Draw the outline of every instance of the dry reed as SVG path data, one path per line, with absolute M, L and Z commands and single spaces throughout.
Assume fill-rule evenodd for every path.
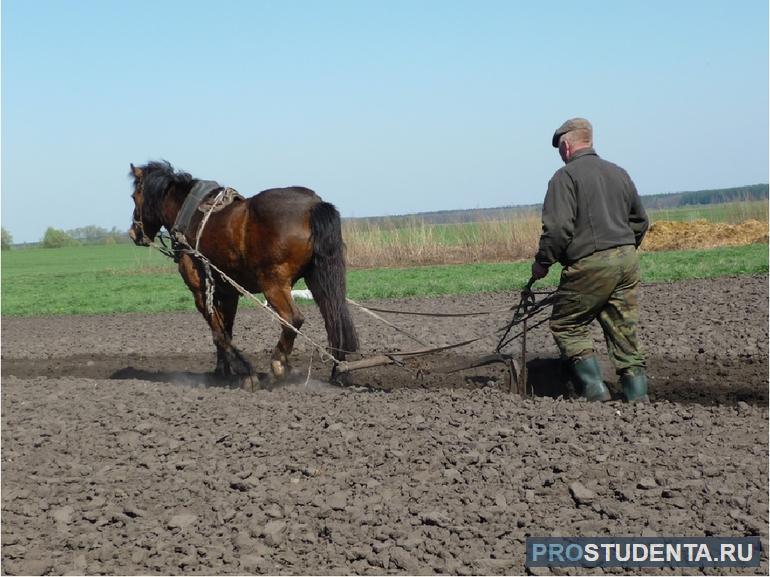
M 487 220 L 473 223 L 431 224 L 416 217 L 383 219 L 374 223 L 366 221 L 345 221 L 343 231 L 347 247 L 347 261 L 350 268 L 401 267 L 482 262 L 508 262 L 531 259 L 537 250 L 541 227 L 539 214 L 531 213 L 500 220 Z M 762 220 L 750 219 L 735 225 L 698 220 L 686 222 L 655 221 L 643 243 L 642 250 L 654 251 L 690 249 L 768 242 L 768 220 L 766 211 Z M 757 214 L 757 207 L 752 207 L 751 217 Z
M 347 246 L 347 261 L 351 268 L 395 267 L 480 262 L 508 262 L 532 257 L 536 250 L 541 228 L 540 216 L 532 214 L 503 220 L 488 220 L 479 222 L 435 225 L 413 217 L 406 219 L 384 219 L 374 224 L 363 221 L 347 221 L 343 231 Z

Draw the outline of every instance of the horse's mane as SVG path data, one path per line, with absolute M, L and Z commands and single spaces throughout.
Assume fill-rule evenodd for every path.
M 157 214 L 161 211 L 161 204 L 165 194 L 171 186 L 175 186 L 179 192 L 188 193 L 194 181 L 193 177 L 188 173 L 181 171 L 175 171 L 173 167 L 168 161 L 151 161 L 140 167 L 142 174 L 143 201 L 146 209 L 150 212 Z

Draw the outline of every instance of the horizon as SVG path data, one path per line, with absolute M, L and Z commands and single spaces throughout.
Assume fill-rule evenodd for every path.
M 393 219 L 411 218 L 441 213 L 457 213 L 523 209 L 529 208 L 536 209 L 542 206 L 542 202 L 538 203 L 494 206 L 463 209 L 440 209 L 411 213 L 366 216 L 358 217 L 342 217 L 342 221 Z M 716 189 L 708 189 L 672 192 L 668 193 L 657 193 L 646 195 L 639 195 L 642 199 L 650 197 L 663 197 L 706 192 L 713 193 L 760 186 L 770 187 L 770 183 L 756 183 Z M 112 234 L 111 230 L 93 223 L 79 225 L 71 229 L 60 229 L 56 227 L 49 227 L 69 233 L 75 230 L 93 226 L 105 229 L 106 234 Z M 42 241 L 42 236 L 38 240 L 18 242 L 14 240 L 11 246 L 39 245 Z M 685 207 L 717 205 L 721 203 L 708 203 L 706 204 L 695 204 L 681 205 Z M 118 228 L 117 232 L 128 234 L 128 226 L 125 230 Z M 653 209 L 644 207 L 648 210 L 672 210 L 670 209 Z M 727 204 L 741 201 L 726 201 Z
M 563 0 L 539 6 L 501 0 L 352 1 L 180 0 L 120 2 L 116 0 L 3 0 L 2 5 L 2 199 L 0 221 L 16 243 L 39 242 L 48 227 L 65 230 L 92 225 L 108 229 L 129 227 L 131 214 L 129 165 L 167 157 L 177 169 L 233 187 L 248 196 L 267 188 L 303 184 L 337 206 L 343 218 L 369 218 L 541 204 L 550 178 L 563 163 L 549 142 L 554 129 L 569 117 L 584 116 L 594 124 L 597 153 L 627 169 L 642 196 L 746 186 L 735 182 L 768 182 L 769 135 L 768 6 L 765 0 L 637 1 L 618 3 L 590 0 L 577 4 Z

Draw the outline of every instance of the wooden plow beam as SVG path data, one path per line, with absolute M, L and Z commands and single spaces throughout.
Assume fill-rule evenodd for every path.
M 403 366 L 406 359 L 425 356 L 468 344 L 479 339 L 472 340 L 447 346 L 382 354 L 351 361 L 341 361 L 335 367 L 332 377 L 363 369 L 391 365 Z M 526 397 L 526 375 L 522 373 L 522 368 L 510 354 L 498 352 L 480 357 L 476 359 L 439 372 L 443 374 L 452 374 L 497 363 L 503 364 L 506 369 L 506 381 L 505 385 L 508 391 Z

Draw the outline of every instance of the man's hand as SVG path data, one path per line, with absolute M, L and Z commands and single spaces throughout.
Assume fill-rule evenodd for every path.
M 548 273 L 549 267 L 545 266 L 540 263 L 535 261 L 532 265 L 532 270 L 531 274 L 533 279 L 538 280 L 544 278 Z

